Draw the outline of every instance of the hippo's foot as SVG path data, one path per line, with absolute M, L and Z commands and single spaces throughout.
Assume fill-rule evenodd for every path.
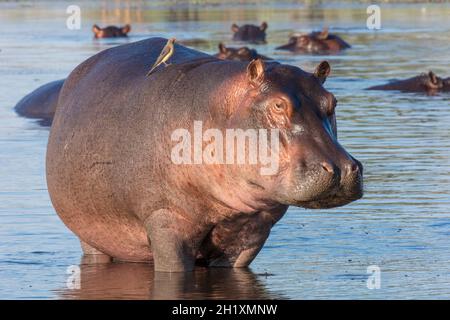
M 83 263 L 89 264 L 104 263 L 110 262 L 112 261 L 112 257 L 103 253 L 95 248 L 86 243 L 80 239 L 80 242 L 83 253 Z
M 168 272 L 180 272 L 193 271 L 195 264 L 195 260 L 197 252 L 202 240 L 206 235 L 208 231 L 207 227 L 189 221 L 184 214 L 168 209 L 161 209 L 154 212 L 146 219 L 144 223 L 148 236 L 154 261 L 154 265 L 155 271 Z

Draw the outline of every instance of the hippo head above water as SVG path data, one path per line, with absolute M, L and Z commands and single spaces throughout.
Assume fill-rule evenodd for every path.
M 92 29 L 95 38 L 103 38 L 122 37 L 126 37 L 129 32 L 130 32 L 131 28 L 132 27 L 128 24 L 124 25 L 126 26 L 120 27 L 112 26 L 108 26 L 104 28 L 100 28 L 98 25 L 93 25 Z
M 234 24 L 232 25 L 231 29 L 233 33 L 233 41 L 241 41 L 253 43 L 266 43 L 266 30 L 268 27 L 268 23 L 264 22 L 259 26 L 247 24 L 239 27 L 238 25 Z
M 239 177 L 248 181 L 260 195 L 270 192 L 273 202 L 309 208 L 328 208 L 344 205 L 361 197 L 363 192 L 361 163 L 351 156 L 338 142 L 335 111 L 337 101 L 334 95 L 326 90 L 322 86 L 330 72 L 330 67 L 327 61 L 320 63 L 312 74 L 295 67 L 273 63 L 265 63 L 259 59 L 248 64 L 247 75 L 250 85 L 248 96 L 230 118 L 230 127 L 249 128 L 278 128 L 280 132 L 280 158 L 279 171 L 276 176 L 260 176 L 254 168 L 238 172 Z
M 281 50 L 286 50 L 298 53 L 303 53 L 324 54 L 332 52 L 336 52 L 350 47 L 351 46 L 342 39 L 336 35 L 329 34 L 328 28 L 324 28 L 322 31 L 314 32 L 307 34 L 295 34 L 290 37 L 288 44 L 275 48 Z
M 395 80 L 387 84 L 375 86 L 368 88 L 368 90 L 396 90 L 404 92 L 423 92 L 428 94 L 433 95 L 439 92 L 450 92 L 450 78 L 444 78 L 438 77 L 434 72 L 430 71 L 427 73 L 423 73 L 417 76 L 403 80 Z
M 265 60 L 270 60 L 270 58 L 259 54 L 255 49 L 251 49 L 247 47 L 243 47 L 237 48 L 226 47 L 223 43 L 220 43 L 218 47 L 220 52 L 215 55 L 218 59 L 226 60 L 247 61 L 251 61 L 258 58 Z

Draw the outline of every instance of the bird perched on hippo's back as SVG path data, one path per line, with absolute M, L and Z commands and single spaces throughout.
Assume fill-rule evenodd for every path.
M 168 66 L 167 62 L 173 54 L 174 52 L 174 44 L 176 39 L 174 38 L 170 38 L 167 42 L 165 46 L 163 48 L 160 54 L 150 70 L 147 74 L 147 76 L 148 76 L 155 71 L 155 70 L 159 65 L 163 64 L 166 66 Z

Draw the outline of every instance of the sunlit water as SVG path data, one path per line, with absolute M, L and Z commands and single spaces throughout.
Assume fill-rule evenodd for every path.
M 432 69 L 440 76 L 450 76 L 450 5 L 386 5 L 382 7 L 382 30 L 374 32 L 366 28 L 366 6 L 330 5 L 314 8 L 285 4 L 269 5 L 179 5 L 175 6 L 147 5 L 143 2 L 104 5 L 78 1 L 82 9 L 82 30 L 70 31 L 65 26 L 67 3 L 0 3 L 0 298 L 40 299 L 55 298 L 270 298 L 309 299 L 313 298 L 362 299 L 395 298 L 450 298 L 450 95 L 428 96 L 395 92 L 364 91 L 366 87 L 383 83 L 389 79 L 409 77 Z M 143 264 L 113 263 L 92 265 L 82 260 L 78 240 L 61 222 L 52 208 L 46 187 L 44 162 L 48 131 L 33 121 L 18 117 L 13 110 L 15 103 L 27 93 L 44 83 L 66 77 L 73 68 L 88 57 L 108 47 L 153 36 L 174 36 L 200 50 L 214 53 L 219 40 L 230 44 L 230 23 L 258 22 L 269 21 L 268 44 L 256 46 L 261 53 L 311 71 L 320 60 L 330 60 L 333 71 L 325 86 L 337 96 L 339 102 L 337 114 L 340 140 L 365 166 L 365 198 L 342 208 L 315 211 L 292 208 L 274 228 L 266 245 L 248 270 L 213 270 L 199 269 L 187 275 L 154 274 L 151 266 Z M 276 52 L 273 48 L 285 42 L 291 31 L 306 31 L 321 28 L 325 23 L 354 47 L 342 54 L 333 56 L 299 56 Z M 130 22 L 133 28 L 129 40 L 93 41 L 90 31 L 91 24 L 116 24 Z M 369 290 L 366 284 L 370 264 L 381 268 L 381 288 Z M 67 268 L 73 266 L 81 266 L 81 289 L 74 289 L 68 284 Z

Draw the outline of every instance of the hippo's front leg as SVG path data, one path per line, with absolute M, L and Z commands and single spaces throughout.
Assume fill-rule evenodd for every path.
M 200 250 L 203 258 L 208 266 L 215 267 L 246 267 L 252 262 L 263 246 L 269 235 L 271 228 L 286 210 L 286 208 L 275 214 L 264 212 L 258 212 L 250 216 L 246 215 L 220 223 L 213 228 L 204 241 Z
M 155 271 L 170 272 L 184 272 L 193 270 L 195 263 L 195 259 L 201 242 L 209 230 L 207 226 L 203 226 L 201 223 L 195 223 L 186 218 L 186 216 L 173 210 L 165 209 L 161 209 L 152 213 L 145 221 L 145 225 L 153 255 Z

